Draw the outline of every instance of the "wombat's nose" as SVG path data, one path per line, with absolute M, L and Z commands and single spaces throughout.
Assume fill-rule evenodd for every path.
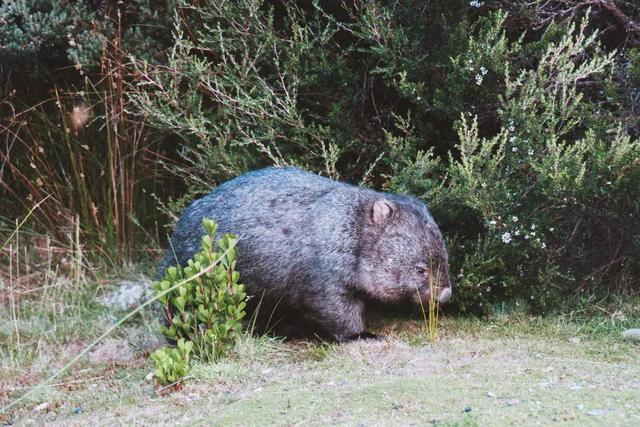
M 451 292 L 451 287 L 448 287 L 441 290 L 437 297 L 439 303 L 444 303 L 448 301 L 451 297 L 452 291 Z

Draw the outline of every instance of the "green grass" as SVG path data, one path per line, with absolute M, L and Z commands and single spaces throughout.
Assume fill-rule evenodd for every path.
M 565 422 L 571 425 L 626 424 L 640 420 L 634 408 L 640 407 L 640 344 L 620 338 L 621 329 L 640 326 L 637 307 L 630 303 L 609 316 L 606 312 L 595 316 L 581 312 L 545 317 L 532 317 L 521 313 L 503 314 L 487 318 L 441 316 L 437 341 L 431 341 L 422 319 L 388 319 L 375 324 L 374 331 L 385 338 L 340 344 L 309 340 L 284 341 L 270 337 L 243 335 L 234 351 L 216 364 L 195 364 L 182 392 L 157 395 L 157 385 L 147 377 L 153 368 L 147 354 L 162 342 L 145 342 L 156 333 L 157 315 L 149 308 L 117 329 L 108 339 L 131 350 L 131 358 L 114 362 L 83 358 L 50 386 L 44 387 L 14 409 L 0 415 L 0 422 L 78 425 L 97 422 L 101 424 L 129 424 L 170 423 L 195 425 L 370 424 L 406 425 L 411 423 L 459 426 L 550 423 Z M 51 276 L 46 294 L 38 291 L 20 300 L 14 317 L 13 310 L 0 310 L 0 405 L 5 406 L 63 366 L 125 313 L 111 313 L 95 301 L 102 285 L 84 276 L 74 281 Z M 41 402 L 51 405 L 41 412 L 32 412 Z

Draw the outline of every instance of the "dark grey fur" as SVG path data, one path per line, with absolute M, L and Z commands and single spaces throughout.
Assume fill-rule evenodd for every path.
M 328 179 L 290 167 L 264 169 L 245 174 L 219 186 L 216 190 L 187 207 L 179 220 L 161 269 L 176 263 L 184 264 L 200 247 L 203 217 L 215 219 L 219 225 L 219 233 L 233 233 L 239 236 L 239 252 L 237 266 L 242 281 L 255 302 L 260 300 L 260 314 L 270 316 L 275 309 L 289 313 L 288 323 L 295 326 L 305 324 L 315 332 L 339 341 L 350 339 L 365 334 L 365 305 L 368 300 L 391 303 L 409 300 L 426 302 L 429 295 L 428 277 L 433 278 L 443 301 L 449 298 L 451 290 L 447 266 L 448 256 L 440 231 L 424 204 L 412 197 L 377 192 Z

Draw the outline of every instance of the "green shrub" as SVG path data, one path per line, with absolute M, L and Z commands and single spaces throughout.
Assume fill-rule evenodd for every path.
M 190 354 L 193 348 L 193 342 L 182 339 L 177 340 L 177 344 L 175 348 L 165 347 L 155 350 L 150 356 L 155 363 L 156 368 L 153 374 L 159 382 L 163 384 L 171 384 L 175 383 L 183 378 L 188 374 L 190 366 L 189 364 Z
M 247 296 L 243 285 L 239 283 L 240 274 L 235 270 L 237 249 L 236 244 L 237 240 L 233 235 L 225 234 L 219 241 L 214 241 L 218 226 L 211 219 L 203 219 L 205 234 L 202 238 L 201 249 L 188 263 L 186 267 L 177 266 L 168 268 L 163 279 L 154 283 L 153 287 L 159 296 L 158 300 L 162 305 L 166 326 L 162 326 L 162 331 L 165 336 L 173 340 L 183 339 L 193 343 L 195 357 L 206 361 L 215 360 L 232 349 L 242 328 Z M 190 280 L 168 292 L 174 286 L 207 269 L 206 273 Z
M 19 89 L 30 90 L 34 88 L 47 90 L 51 87 L 42 88 L 43 83 L 53 85 L 59 80 L 75 80 L 85 72 L 95 76 L 100 67 L 100 60 L 109 41 L 128 52 L 132 52 L 147 59 L 160 59 L 170 39 L 170 32 L 166 31 L 170 22 L 174 5 L 172 0 L 153 1 L 139 0 L 124 2 L 108 0 L 93 2 L 74 0 L 21 0 L 0 3 L 0 76 L 12 77 L 12 81 Z
M 236 2 L 207 1 L 189 6 L 190 16 L 177 15 L 175 41 L 167 65 L 158 67 L 143 61 L 133 61 L 139 80 L 130 86 L 140 114 L 153 126 L 179 136 L 183 164 L 167 163 L 167 167 L 186 182 L 193 195 L 207 193 L 212 186 L 246 171 L 263 166 L 293 164 L 330 176 L 368 184 L 382 185 L 382 160 L 387 154 L 385 131 L 393 126 L 395 115 L 412 111 L 415 122 L 424 134 L 419 148 L 425 148 L 440 140 L 454 141 L 452 125 L 462 107 L 495 103 L 493 86 L 502 72 L 507 54 L 505 37 L 496 29 L 495 21 L 504 19 L 503 15 L 493 14 L 475 23 L 468 19 L 469 4 L 465 1 L 436 0 L 431 2 L 413 1 L 390 4 L 386 2 L 315 2 L 311 3 L 243 0 Z M 478 86 L 475 75 L 485 69 L 485 86 Z M 480 32 L 482 44 L 470 43 L 469 34 Z
M 599 34 L 586 35 L 587 21 L 578 27 L 570 26 L 559 40 L 549 43 L 535 67 L 504 75 L 505 90 L 499 106 L 500 128 L 494 136 L 482 137 L 474 114 L 464 114 L 458 124 L 460 155 L 451 157 L 448 166 L 436 161 L 432 152 L 419 152 L 415 160 L 395 166 L 396 172 L 390 181 L 391 188 L 416 193 L 430 202 L 438 220 L 447 226 L 455 256 L 454 272 L 458 279 L 458 303 L 462 309 L 483 310 L 502 301 L 523 303 L 538 312 L 566 305 L 585 291 L 603 297 L 629 290 L 639 275 L 640 242 L 640 142 L 631 140 L 615 123 L 607 109 L 588 99 L 578 87 L 585 80 L 605 82 L 613 68 L 615 55 L 601 52 L 596 41 Z M 391 141 L 391 146 L 412 145 L 411 138 L 405 137 L 401 142 Z

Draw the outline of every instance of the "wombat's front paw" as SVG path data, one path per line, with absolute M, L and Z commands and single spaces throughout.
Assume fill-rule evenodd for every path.
M 368 339 L 379 340 L 384 338 L 384 336 L 364 331 L 360 333 L 348 336 L 339 337 L 337 340 L 340 342 L 348 342 L 362 339 L 366 340 Z

